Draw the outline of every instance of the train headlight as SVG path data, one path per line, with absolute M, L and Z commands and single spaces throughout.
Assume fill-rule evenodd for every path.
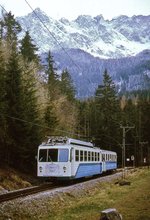
M 40 165 L 39 170 L 41 173 L 43 169 Z
M 64 166 L 63 167 L 64 172 L 66 172 L 67 168 L 68 167 Z

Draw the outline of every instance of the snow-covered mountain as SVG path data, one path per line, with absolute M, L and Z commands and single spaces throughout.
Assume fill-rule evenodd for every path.
M 34 11 L 26 16 L 17 18 L 23 29 L 20 37 L 23 37 L 24 31 L 29 30 L 31 36 L 38 48 L 43 62 L 44 62 L 48 51 L 51 51 L 58 70 L 68 69 L 74 82 L 77 93 L 77 97 L 82 98 L 88 97 L 93 95 L 97 87 L 102 81 L 102 75 L 105 69 L 106 68 L 114 81 L 119 91 L 127 91 L 149 89 L 150 87 L 150 16 L 142 16 L 142 15 L 130 17 L 124 16 L 120 16 L 115 18 L 110 21 L 104 19 L 102 15 L 94 17 L 87 15 L 81 15 L 76 20 L 70 21 L 64 18 L 59 20 L 55 20 L 48 16 L 38 8 Z
M 124 16 L 120 16 L 115 18 L 111 20 L 104 20 L 103 16 L 99 15 L 95 17 L 92 17 L 88 15 L 80 15 L 76 20 L 70 21 L 64 18 L 57 20 L 50 17 L 38 8 L 31 13 L 26 16 L 17 18 L 24 30 L 28 30 L 33 38 L 35 43 L 38 45 L 40 52 L 45 52 L 49 50 L 59 50 L 63 48 L 69 48 L 80 49 L 96 57 L 105 58 L 117 58 L 135 55 L 145 49 L 150 49 L 150 16 L 142 16 L 142 15 L 130 17 Z

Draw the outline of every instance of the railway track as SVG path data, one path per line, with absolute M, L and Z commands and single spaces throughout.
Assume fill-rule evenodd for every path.
M 7 201 L 12 200 L 16 198 L 22 197 L 33 194 L 37 194 L 36 193 L 48 190 L 58 188 L 58 186 L 50 184 L 46 183 L 48 184 L 45 184 L 38 186 L 28 188 L 17 190 L 11 192 L 5 193 L 0 195 L 0 203 Z
M 6 201 L 12 200 L 16 198 L 23 197 L 34 194 L 44 191 L 59 188 L 57 187 L 62 187 L 62 185 L 58 184 L 55 184 L 55 187 L 52 182 L 50 183 L 42 184 L 42 185 L 18 190 L 9 192 L 2 194 L 0 194 L 0 203 L 2 203 Z M 73 185 L 77 184 L 81 182 L 83 182 L 90 181 L 93 177 L 89 177 L 86 179 L 80 179 L 76 181 L 78 182 L 71 182 L 63 184 L 63 186 Z M 101 174 L 101 176 L 101 177 L 106 176 L 109 174 L 107 173 L 103 173 L 105 174 Z M 123 170 L 121 169 L 117 169 L 117 172 L 121 172 Z M 94 178 L 99 178 L 100 176 L 98 175 L 99 176 L 95 176 Z

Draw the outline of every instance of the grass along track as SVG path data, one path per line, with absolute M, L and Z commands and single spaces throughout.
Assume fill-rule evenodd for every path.
M 2 203 L 0 210 L 0 219 L 8 219 L 8 217 L 15 220 L 24 219 L 64 220 L 88 220 L 99 220 L 100 215 L 100 211 L 101 211 L 107 208 L 116 208 L 122 215 L 124 220 L 150 220 L 150 192 L 149 188 L 150 176 L 150 170 L 146 169 L 137 169 L 133 172 L 134 171 L 129 172 L 126 176 L 126 180 L 131 182 L 131 184 L 122 186 L 116 184 L 116 180 L 112 180 L 111 182 L 98 182 L 94 185 L 88 184 L 89 188 L 85 187 L 73 186 L 72 190 L 68 191 L 68 189 L 65 191 L 57 193 L 51 197 L 46 195 L 43 197 L 30 198 L 23 200 L 15 200 L 11 202 L 7 203 Z M 80 186 L 83 185 L 81 182 Z

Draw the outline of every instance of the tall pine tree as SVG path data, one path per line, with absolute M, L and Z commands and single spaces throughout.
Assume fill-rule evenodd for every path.
M 100 145 L 108 149 L 108 148 L 113 149 L 116 145 L 115 139 L 116 141 L 118 137 L 118 133 L 120 129 L 120 123 L 119 125 L 120 116 L 119 103 L 117 98 L 115 86 L 112 80 L 107 71 L 108 70 L 105 70 L 103 76 L 103 84 L 98 86 L 98 87 L 95 94 L 96 110 L 96 122 L 95 120 L 96 127 L 96 134 L 95 138 L 97 139 L 98 138 L 100 142 Z
M 65 95 L 66 95 L 69 101 L 73 101 L 75 98 L 75 91 L 72 79 L 71 80 L 71 75 L 69 73 L 67 69 L 63 71 L 61 75 L 61 92 Z
M 59 92 L 59 83 L 58 76 L 56 72 L 56 68 L 54 66 L 54 61 L 52 56 L 49 50 L 47 60 L 46 72 L 47 82 L 46 86 L 47 94 L 47 101 L 44 113 L 44 121 L 45 127 L 44 131 L 45 135 L 47 135 L 53 133 L 58 123 L 58 121 L 57 117 L 55 113 L 54 101 L 57 99 L 57 95 Z
M 20 49 L 22 55 L 24 59 L 28 62 L 35 61 L 33 62 L 39 63 L 39 58 L 37 54 L 36 53 L 38 50 L 38 48 L 34 45 L 32 41 L 33 41 L 29 33 L 29 31 L 26 31 L 24 38 L 21 40 L 21 44 Z
M 6 147 L 7 131 L 6 115 L 6 109 L 7 105 L 6 94 L 5 87 L 6 89 L 6 63 L 3 56 L 2 47 L 2 42 L 0 38 L 0 122 L 1 120 L 0 127 L 0 156 L 1 158 L 0 163 L 3 163 L 5 159 L 5 151 Z

